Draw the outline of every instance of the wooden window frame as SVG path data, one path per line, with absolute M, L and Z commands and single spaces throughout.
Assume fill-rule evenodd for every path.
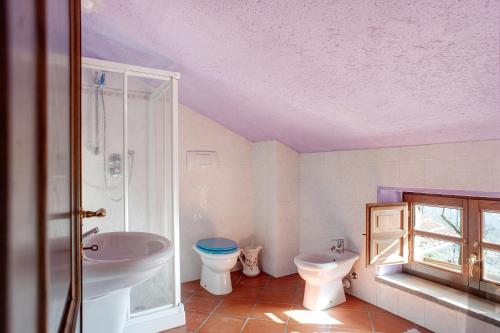
M 469 281 L 469 287 L 478 290 L 480 294 L 492 295 L 496 295 L 497 301 L 500 297 L 500 283 L 492 281 L 483 280 L 482 276 L 484 271 L 483 249 L 490 249 L 500 251 L 500 245 L 486 242 L 482 240 L 483 223 L 482 218 L 482 213 L 485 211 L 493 211 L 500 212 L 500 200 L 482 199 L 469 199 L 469 205 L 471 208 L 469 216 L 470 223 L 477 226 L 474 230 L 470 230 L 470 239 L 471 249 L 470 254 L 475 254 L 480 260 L 478 264 L 474 267 L 472 276 Z
M 482 252 L 483 248 L 491 249 L 500 251 L 500 245 L 482 242 L 481 238 L 482 232 L 482 211 L 500 211 L 500 199 L 433 194 L 427 194 L 411 192 L 403 192 L 403 201 L 408 203 L 409 217 L 408 221 L 409 235 L 409 263 L 403 265 L 403 271 L 429 280 L 474 294 L 481 297 L 491 299 L 497 302 L 500 301 L 500 284 L 490 281 L 483 281 L 482 276 L 483 269 Z M 416 204 L 425 204 L 439 206 L 456 207 L 462 209 L 462 238 L 444 235 L 438 235 L 414 229 L 414 215 L 413 211 Z M 460 273 L 414 260 L 414 238 L 418 235 L 441 239 L 461 244 L 462 254 L 461 252 L 462 268 Z M 478 257 L 479 262 L 475 264 L 472 270 L 473 276 L 469 276 L 469 259 L 473 253 Z
M 410 193 L 403 193 L 403 201 L 408 203 L 409 208 L 409 250 L 410 254 L 409 263 L 404 266 L 404 271 L 417 275 L 454 288 L 463 289 L 468 285 L 468 279 L 466 273 L 468 270 L 468 264 L 466 258 L 468 258 L 468 218 L 467 220 L 468 213 L 467 200 L 462 198 L 438 196 L 424 194 Z M 462 237 L 457 237 L 416 230 L 414 227 L 414 204 L 424 204 L 436 206 L 456 207 L 462 209 Z M 461 271 L 457 272 L 433 265 L 414 260 L 414 242 L 415 236 L 423 236 L 461 244 Z

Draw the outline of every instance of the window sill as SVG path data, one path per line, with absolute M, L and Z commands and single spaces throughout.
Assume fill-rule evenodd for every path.
M 412 294 L 447 307 L 467 314 L 478 319 L 500 327 L 500 304 L 451 288 L 412 275 L 401 273 L 395 273 L 376 277 L 376 281 L 381 283 Z

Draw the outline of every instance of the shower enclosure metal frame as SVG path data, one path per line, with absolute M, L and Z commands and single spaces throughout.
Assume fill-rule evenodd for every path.
M 170 216 L 172 222 L 174 251 L 174 306 L 166 306 L 142 312 L 132 317 L 128 312 L 128 322 L 124 332 L 128 333 L 161 330 L 185 324 L 184 310 L 181 301 L 180 278 L 179 229 L 179 185 L 178 180 L 179 176 L 178 165 L 178 82 L 181 73 L 107 61 L 82 57 L 82 69 L 90 69 L 123 74 L 123 151 L 125 157 L 128 150 L 128 93 L 128 76 L 140 77 L 167 81 L 171 82 L 172 95 L 171 104 L 171 150 L 172 156 L 164 156 L 164 165 L 171 165 L 171 203 L 172 209 Z M 129 232 L 128 181 L 123 181 L 124 217 L 124 230 Z M 128 158 L 123 158 L 123 179 L 129 179 L 129 163 Z M 167 180 L 165 176 L 164 192 L 168 192 Z M 169 327 L 164 328 L 166 316 L 170 318 L 167 322 Z M 168 207 L 167 202 L 164 207 Z

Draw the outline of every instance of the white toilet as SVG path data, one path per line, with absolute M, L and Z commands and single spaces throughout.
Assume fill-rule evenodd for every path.
M 202 272 L 200 284 L 201 286 L 214 295 L 224 295 L 232 292 L 232 287 L 230 273 L 231 269 L 235 266 L 240 253 L 240 250 L 236 242 L 232 240 L 224 238 L 210 238 L 197 241 L 193 246 L 193 249 L 200 255 L 202 263 Z

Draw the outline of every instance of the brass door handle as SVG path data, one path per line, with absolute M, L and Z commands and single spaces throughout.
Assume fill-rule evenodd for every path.
M 106 209 L 102 208 L 101 208 L 96 211 L 81 211 L 81 217 L 84 218 L 90 218 L 94 217 L 101 218 L 105 217 L 107 214 Z

